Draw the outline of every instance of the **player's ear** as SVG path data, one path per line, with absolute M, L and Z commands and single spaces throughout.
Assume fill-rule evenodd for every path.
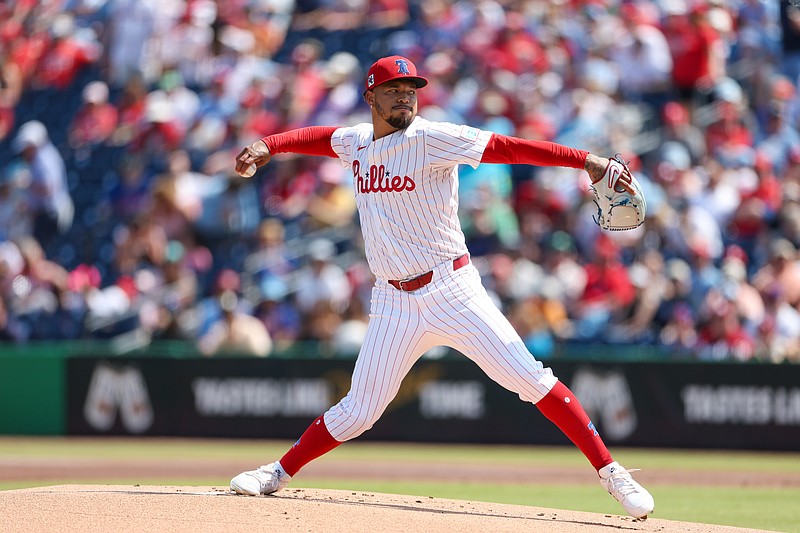
M 366 103 L 371 107 L 373 106 L 374 100 L 374 92 L 371 90 L 369 90 L 364 93 L 363 97 Z

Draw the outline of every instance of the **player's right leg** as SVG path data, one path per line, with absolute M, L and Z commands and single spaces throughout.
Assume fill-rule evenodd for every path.
M 380 281 L 372 293 L 370 322 L 352 375 L 350 391 L 342 400 L 313 422 L 293 446 L 279 461 L 239 474 L 231 480 L 231 491 L 247 495 L 270 494 L 284 488 L 295 474 L 306 464 L 333 449 L 343 442 L 355 438 L 372 427 L 398 392 L 401 382 L 413 365 L 433 344 L 424 327 L 416 302 L 419 296 L 399 291 Z

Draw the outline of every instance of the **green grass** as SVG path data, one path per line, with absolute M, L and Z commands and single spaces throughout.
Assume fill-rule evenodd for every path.
M 800 489 L 797 485 L 777 488 L 701 486 L 691 481 L 685 485 L 661 483 L 648 486 L 657 501 L 655 518 L 800 533 Z M 0 438 L 0 460 L 41 458 L 160 459 L 178 458 L 187 459 L 229 460 L 233 457 L 246 463 L 261 464 L 267 459 L 281 455 L 291 443 L 287 441 L 144 439 Z M 538 485 L 534 483 L 512 484 L 416 481 L 333 480 L 301 476 L 292 483 L 292 487 L 309 487 L 390 493 L 526 505 L 614 514 L 620 514 L 618 503 L 592 483 L 580 484 Z M 371 462 L 378 461 L 412 462 L 425 464 L 474 463 L 497 465 L 588 467 L 585 458 L 572 447 L 490 446 L 353 443 L 335 449 L 323 460 Z M 800 453 L 763 453 L 669 450 L 613 449 L 615 456 L 624 464 L 646 469 L 679 469 L 688 472 L 777 472 L 800 473 Z M 178 479 L 135 479 L 49 480 L 45 483 L 35 482 L 5 481 L 0 467 L 0 490 L 88 481 L 94 484 L 193 485 L 220 486 L 225 480 L 188 476 Z

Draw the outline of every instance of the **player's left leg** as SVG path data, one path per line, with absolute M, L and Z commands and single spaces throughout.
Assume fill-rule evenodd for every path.
M 615 462 L 589 417 L 574 394 L 526 349 L 519 335 L 483 289 L 478 272 L 471 266 L 452 273 L 452 281 L 432 301 L 432 313 L 425 318 L 432 320 L 442 316 L 435 327 L 450 339 L 451 346 L 463 353 L 481 367 L 489 377 L 505 388 L 518 394 L 522 400 L 534 403 L 544 415 L 556 425 L 581 451 L 597 471 L 603 485 L 623 506 L 631 516 L 642 517 L 653 511 L 653 497 L 640 485 L 633 480 L 628 472 Z

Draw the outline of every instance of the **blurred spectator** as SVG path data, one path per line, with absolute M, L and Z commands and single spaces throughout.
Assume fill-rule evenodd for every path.
M 296 0 L 279 0 L 248 5 L 249 10 L 244 13 L 247 17 L 247 22 L 253 33 L 255 41 L 254 52 L 260 57 L 274 57 L 280 50 L 284 43 L 293 18 L 293 14 L 296 8 Z
M 476 256 L 486 255 L 493 250 L 509 248 L 514 248 L 519 242 L 519 230 L 517 218 L 509 204 L 498 197 L 490 186 L 480 186 L 471 196 L 469 201 L 463 206 L 460 217 L 468 248 Z
M 768 287 L 761 293 L 765 306 L 765 313 L 763 321 L 759 324 L 756 351 L 756 356 L 763 361 L 779 363 L 788 361 L 796 363 L 800 361 L 800 311 L 786 302 L 784 289 L 780 284 L 776 283 Z
M 42 340 L 62 337 L 58 333 L 58 325 L 55 317 L 61 306 L 60 294 L 68 288 L 68 272 L 62 266 L 48 259 L 45 252 L 36 240 L 27 236 L 18 243 L 18 248 L 22 262 L 22 268 L 15 277 L 8 293 L 10 307 L 14 314 L 27 324 L 30 339 Z
M 663 257 L 657 251 L 649 250 L 639 261 L 632 264 L 629 269 L 630 281 L 637 292 L 630 308 L 629 315 L 617 324 L 612 324 L 609 333 L 609 339 L 618 342 L 653 342 L 660 326 L 665 325 L 656 320 L 657 314 L 664 300 L 673 297 L 671 281 L 665 272 Z
M 161 76 L 157 90 L 150 93 L 149 98 L 159 102 L 163 102 L 171 111 L 172 116 L 178 125 L 181 132 L 186 133 L 195 123 L 200 105 L 200 97 L 191 89 L 186 87 L 183 77 L 177 70 L 166 70 Z
M 688 151 L 691 157 L 690 164 L 697 165 L 706 153 L 706 141 L 701 129 L 691 122 L 688 110 L 682 103 L 675 101 L 669 101 L 663 106 L 662 113 L 663 130 L 661 137 L 663 147 L 672 142 L 682 144 Z
M 238 309 L 236 294 L 232 291 L 224 291 L 219 298 L 220 306 L 222 310 L 222 318 L 213 324 L 208 332 L 198 339 L 198 348 L 202 354 L 207 356 L 222 355 L 249 355 L 263 357 L 267 356 L 272 350 L 272 341 L 264 324 L 256 318 Z
M 733 80 L 728 79 L 717 88 L 723 87 L 719 101 L 714 106 L 716 119 L 708 125 L 706 132 L 706 143 L 708 155 L 718 158 L 726 166 L 739 166 L 752 164 L 752 154 L 754 143 L 754 137 L 753 133 L 756 129 L 756 125 L 752 123 L 750 115 L 745 106 L 741 89 Z
M 156 287 L 149 294 L 157 309 L 155 317 L 156 321 L 151 324 L 150 334 L 152 338 L 180 339 L 184 337 L 179 319 L 180 315 L 195 305 L 198 292 L 198 283 L 197 274 L 187 264 L 187 251 L 182 243 L 172 240 L 167 243 L 163 264 L 159 265 L 159 273 L 156 280 Z
M 793 150 L 800 146 L 800 134 L 797 130 L 786 118 L 787 110 L 785 106 L 777 102 L 773 102 L 770 107 L 763 137 L 755 144 L 756 148 L 767 157 L 778 174 L 783 174 Z
M 635 296 L 635 289 L 631 281 L 627 270 L 620 260 L 621 250 L 604 234 L 596 243 L 592 255 L 592 260 L 585 265 L 586 286 L 577 304 L 575 329 L 577 337 L 586 340 L 598 340 L 604 337 L 607 323 L 618 321 L 629 313 L 629 308 L 633 303 Z
M 352 224 L 356 215 L 356 209 L 355 194 L 351 186 L 346 182 L 349 178 L 346 171 L 339 162 L 331 159 L 323 162 L 320 166 L 317 174 L 319 179 L 318 184 L 308 203 L 307 211 L 309 216 L 308 223 L 308 230 L 310 231 L 332 227 L 339 228 Z
M 712 289 L 708 294 L 701 310 L 701 322 L 698 332 L 698 358 L 707 361 L 735 360 L 742 361 L 750 360 L 755 354 L 755 343 L 754 339 L 743 326 L 737 307 L 731 300 L 736 294 L 722 290 Z
M 296 301 L 302 313 L 309 314 L 325 314 L 328 308 L 337 313 L 343 312 L 347 307 L 349 295 L 348 284 L 345 274 L 341 267 L 332 262 L 336 254 L 335 244 L 328 239 L 318 238 L 309 243 L 308 250 L 308 264 L 299 270 L 295 279 L 296 293 Z
M 552 357 L 555 350 L 555 339 L 545 311 L 546 301 L 537 295 L 519 302 L 513 306 L 510 315 L 510 320 L 512 324 L 519 333 L 526 347 L 533 355 L 539 359 Z
M 672 77 L 674 85 L 683 102 L 693 104 L 704 102 L 698 101 L 704 91 L 708 91 L 725 72 L 724 63 L 726 56 L 719 33 L 709 24 L 707 16 L 707 5 L 703 2 L 698 2 L 689 8 L 683 0 L 668 3 L 664 31 L 672 56 Z
M 737 245 L 731 245 L 726 250 L 720 264 L 716 262 L 706 246 L 697 246 L 692 250 L 687 262 L 691 270 L 690 291 L 688 303 L 696 309 L 701 305 L 710 289 L 721 285 L 723 278 L 723 270 L 727 262 L 734 261 L 746 271 L 746 258 L 738 253 L 745 254 L 744 250 Z
M 782 197 L 781 184 L 774 173 L 772 164 L 768 157 L 762 152 L 757 152 L 754 170 L 757 181 L 752 188 L 744 191 L 741 196 L 741 201 L 734 212 L 732 217 L 730 230 L 736 240 L 745 250 L 748 255 L 757 259 L 757 244 L 768 230 L 775 222 L 782 204 Z
M 151 176 L 146 169 L 145 161 L 140 157 L 126 154 L 120 162 L 111 187 L 100 207 L 108 212 L 108 216 L 127 223 L 148 210 L 150 202 L 150 193 L 149 189 Z
M 116 107 L 109 103 L 109 90 L 107 84 L 102 81 L 93 81 L 86 85 L 82 93 L 83 106 L 77 111 L 70 125 L 68 133 L 70 146 L 75 150 L 90 148 L 107 140 L 117 128 L 118 113 Z
M 343 317 L 340 312 L 334 309 L 330 301 L 326 300 L 319 300 L 309 309 L 303 313 L 303 325 L 301 335 L 301 340 L 310 341 L 317 343 L 317 351 L 321 357 L 331 357 L 336 355 L 334 345 L 335 337 L 343 323 Z
M 197 300 L 191 307 L 183 311 L 179 322 L 185 336 L 192 338 L 198 338 L 204 336 L 209 332 L 212 325 L 220 320 L 223 314 L 221 305 L 222 301 L 221 296 L 229 291 L 237 297 L 237 305 L 241 307 L 244 312 L 250 312 L 250 301 L 238 298 L 242 290 L 241 276 L 234 270 L 226 268 L 216 273 L 213 282 L 205 295 Z
M 712 158 L 704 158 L 702 167 L 696 172 L 687 174 L 684 189 L 687 198 L 693 198 L 695 202 L 703 206 L 714 219 L 717 226 L 724 231 L 734 213 L 741 204 L 741 198 L 740 189 L 753 186 L 753 183 L 743 186 L 741 182 L 745 181 L 743 169 L 726 168 Z M 746 175 L 754 179 L 753 172 Z
M 152 165 L 159 170 L 166 169 L 169 154 L 179 148 L 184 140 L 186 132 L 181 123 L 163 92 L 157 91 L 147 95 L 143 119 L 138 125 L 130 142 L 130 147 L 132 152 L 150 160 Z
M 132 77 L 143 74 L 146 81 L 152 81 L 154 73 L 150 64 L 152 57 L 147 55 L 153 53 L 151 40 L 156 30 L 156 12 L 158 8 L 158 2 L 154 0 L 116 0 L 110 4 L 108 35 L 109 41 L 108 47 L 109 81 L 113 87 L 121 87 L 126 85 Z
M 621 20 L 626 30 L 620 39 L 615 42 L 612 56 L 617 68 L 623 75 L 625 82 L 619 87 L 626 100 L 645 102 L 658 109 L 665 100 L 670 90 L 670 79 L 673 68 L 672 58 L 667 40 L 655 20 L 650 19 L 645 6 L 634 3 L 621 4 Z
M 321 102 L 325 91 L 325 83 L 324 72 L 321 61 L 324 50 L 323 44 L 315 40 L 307 40 L 298 44 L 291 52 L 292 67 L 285 81 L 287 86 L 292 87 L 292 91 L 287 94 L 287 127 L 292 128 L 310 125 L 311 114 Z
M 13 129 L 15 125 L 15 108 L 18 104 L 22 95 L 24 84 L 23 74 L 16 62 L 11 57 L 11 51 L 8 44 L 4 42 L 0 38 L 0 141 L 6 139 Z
M 118 110 L 118 125 L 110 141 L 115 145 L 126 145 L 132 142 L 141 130 L 145 128 L 147 116 L 147 87 L 142 77 L 137 75 L 130 76 L 122 89 L 116 105 Z
M 10 164 L 1 171 L 0 178 L 0 241 L 14 241 L 33 234 L 33 216 L 31 202 L 28 192 L 31 179 L 30 171 L 25 164 Z
M 216 3 L 212 0 L 198 0 L 190 2 L 185 2 L 183 16 L 177 20 L 175 25 L 166 31 L 164 41 L 169 44 L 164 48 L 162 57 L 164 64 L 174 66 L 188 87 L 195 87 L 205 85 L 212 74 L 213 63 L 214 25 L 218 12 Z
M 797 259 L 797 251 L 795 245 L 787 239 L 780 237 L 776 237 L 770 242 L 768 252 L 768 262 L 756 271 L 753 277 L 753 284 L 763 294 L 776 285 L 782 288 L 783 296 L 789 305 L 796 307 L 800 304 L 800 264 Z
M 329 59 L 325 65 L 323 75 L 326 86 L 326 92 L 315 113 L 317 117 L 316 124 L 337 126 L 342 117 L 356 110 L 361 102 L 361 67 L 356 56 L 348 52 L 336 52 Z
M 257 240 L 255 249 L 246 259 L 244 265 L 245 271 L 253 275 L 259 284 L 271 278 L 277 278 L 284 286 L 289 275 L 296 267 L 296 262 L 286 247 L 284 226 L 279 219 L 269 218 L 260 223 L 256 236 Z
M 302 158 L 290 157 L 280 161 L 269 180 L 265 180 L 260 193 L 266 216 L 278 218 L 291 227 L 287 227 L 287 231 L 290 237 L 296 236 L 297 226 L 298 221 L 304 217 L 309 203 L 316 186 L 316 179 L 310 163 Z
M 114 250 L 113 255 L 113 266 L 118 275 L 135 275 L 141 268 L 145 268 L 151 265 L 158 265 L 163 264 L 165 252 L 167 248 L 168 238 L 163 228 L 155 223 L 145 215 L 141 214 L 129 223 L 116 228 L 113 237 Z
M 800 8 L 790 2 L 780 2 L 780 9 L 781 42 L 782 60 L 782 68 L 792 82 L 796 84 L 800 84 Z
M 193 223 L 201 214 L 202 205 L 191 178 L 186 177 L 188 170 L 187 164 L 188 158 L 184 152 L 172 152 L 170 156 L 169 168 L 167 172 L 157 177 L 153 185 L 151 209 L 149 215 L 155 223 L 164 229 L 168 238 L 181 240 L 189 237 L 193 231 Z
M 543 265 L 548 275 L 544 283 L 548 286 L 553 293 L 558 295 L 559 300 L 563 302 L 569 311 L 572 311 L 573 307 L 585 291 L 587 279 L 587 273 L 583 267 L 578 261 L 578 254 L 573 237 L 561 230 L 549 234 L 545 248 Z M 568 336 L 566 332 L 558 331 L 561 336 Z
M 50 140 L 45 126 L 40 121 L 29 121 L 21 126 L 14 140 L 13 147 L 28 165 L 31 175 L 30 191 L 32 208 L 34 215 L 33 235 L 46 250 L 50 251 L 59 240 L 59 235 L 66 233 L 73 225 L 74 207 L 68 188 L 66 167 L 62 156 Z
M 680 199 L 676 208 L 675 219 L 666 230 L 665 241 L 669 251 L 685 259 L 690 257 L 694 250 L 704 248 L 706 253 L 715 260 L 721 256 L 723 251 L 722 229 L 703 203 L 690 203 L 684 199 Z
M 263 322 L 274 344 L 275 350 L 284 350 L 290 348 L 301 336 L 303 320 L 298 309 L 289 296 L 289 290 L 287 284 L 279 278 L 274 276 L 266 276 L 260 281 L 258 288 L 261 298 L 254 310 L 254 316 Z
M 737 258 L 729 257 L 723 261 L 721 270 L 723 275 L 719 283 L 718 287 L 729 301 L 734 305 L 743 327 L 750 334 L 754 334 L 757 327 L 765 319 L 765 311 L 764 304 L 761 294 L 750 283 L 747 278 L 746 268 L 743 262 Z
M 667 281 L 655 318 L 655 322 L 662 327 L 674 320 L 688 318 L 684 316 L 676 316 L 680 309 L 689 309 L 693 320 L 697 318 L 695 313 L 699 306 L 695 304 L 693 299 L 698 297 L 694 292 L 694 282 L 692 270 L 687 262 L 679 258 L 670 258 L 664 262 L 664 275 Z M 706 293 L 702 292 L 699 299 L 702 303 Z
M 96 62 L 100 59 L 102 48 L 94 31 L 88 28 L 76 28 L 73 15 L 69 13 L 61 13 L 55 17 L 50 28 L 52 39 L 50 46 L 46 49 L 42 56 L 34 77 L 34 85 L 40 88 L 62 90 L 68 88 L 81 70 L 88 65 Z
M 342 320 L 334 332 L 331 341 L 333 354 L 339 357 L 353 357 L 358 354 L 363 343 L 366 335 L 368 320 L 368 315 L 360 299 L 354 298 L 350 302 L 346 311 L 342 316 Z
M 672 314 L 659 332 L 659 342 L 669 349 L 671 353 L 679 357 L 689 357 L 693 356 L 699 341 L 697 326 L 691 309 L 687 305 L 683 304 L 674 308 Z

